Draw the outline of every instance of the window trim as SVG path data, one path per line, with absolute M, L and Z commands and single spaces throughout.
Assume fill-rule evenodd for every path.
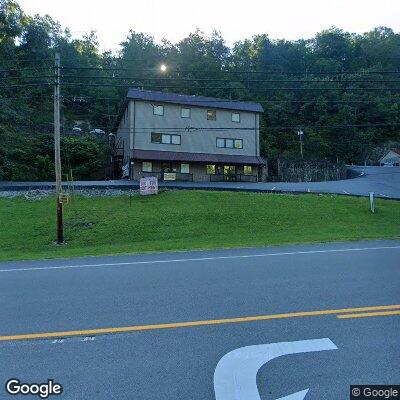
M 251 165 L 243 165 L 243 174 L 247 176 L 253 175 L 253 166 Z M 250 173 L 248 172 L 246 172 L 246 168 L 250 168 Z
M 243 149 L 243 139 L 234 139 L 234 149 L 240 150 Z M 241 147 L 236 147 L 236 142 L 239 141 L 240 141 L 241 145 Z
M 180 173 L 185 174 L 189 174 L 190 172 L 190 164 L 188 163 L 180 163 Z M 182 165 L 186 165 L 185 166 L 187 165 L 187 171 L 189 172 L 183 172 L 182 169 Z
M 174 145 L 181 145 L 181 135 L 175 134 L 170 134 L 171 139 L 171 143 L 169 144 Z M 173 143 L 172 138 L 175 137 L 179 137 L 179 143 Z
M 225 148 L 232 149 L 236 148 L 235 147 L 235 139 L 229 138 L 225 138 Z M 228 146 L 227 144 L 229 140 L 229 143 L 231 143 L 231 146 Z
M 242 150 L 243 148 L 243 139 L 239 138 L 218 138 L 217 136 L 216 141 L 216 147 L 219 148 L 224 148 L 238 150 Z M 228 140 L 232 140 L 233 142 L 233 147 L 227 147 L 226 142 Z M 224 146 L 218 146 L 218 142 L 219 140 L 223 140 L 224 142 Z M 236 141 L 240 141 L 241 143 L 241 147 L 235 147 Z
M 164 105 L 160 104 L 152 104 L 153 108 L 153 115 L 160 116 L 164 116 L 165 111 L 164 109 Z M 156 107 L 162 107 L 162 114 L 156 114 L 155 111 Z
M 181 107 L 181 118 L 188 119 L 192 118 L 191 117 L 191 108 L 187 107 Z M 183 116 L 183 110 L 188 110 L 189 112 L 188 116 Z
M 151 132 L 150 137 L 150 141 L 152 144 L 169 145 L 180 146 L 182 142 L 182 140 L 181 135 L 177 134 L 164 133 L 156 132 Z M 153 135 L 161 135 L 161 142 L 157 142 L 153 141 Z M 164 143 L 162 140 L 163 136 L 168 136 L 170 141 L 169 143 Z M 179 143 L 173 143 L 172 141 L 172 137 L 179 137 Z
M 241 123 L 241 114 L 238 112 L 232 112 L 231 115 L 231 122 L 236 123 Z M 239 118 L 238 121 L 234 121 L 233 117 L 234 115 L 238 115 Z
M 219 148 L 223 148 L 227 147 L 225 145 L 225 138 L 216 138 L 216 147 Z M 219 140 L 222 140 L 223 142 L 223 146 L 219 146 L 218 143 Z
M 216 164 L 206 164 L 206 171 L 206 175 L 215 175 L 217 173 L 217 169 Z M 207 168 L 208 166 L 212 166 L 214 170 L 214 172 L 210 173 L 208 172 L 208 168 Z
M 153 172 L 153 162 L 151 161 L 142 161 L 142 172 L 146 172 L 149 173 Z M 144 163 L 150 164 L 151 168 L 150 167 L 150 171 L 148 171 L 144 170 Z
M 216 121 L 217 119 L 217 111 L 215 110 L 207 109 L 206 116 L 207 116 L 207 120 L 210 121 Z M 209 118 L 209 113 L 213 113 L 214 117 L 215 118 Z

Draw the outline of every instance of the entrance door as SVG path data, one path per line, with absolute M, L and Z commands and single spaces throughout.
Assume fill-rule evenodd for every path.
M 176 172 L 177 172 L 176 168 L 173 168 L 172 163 L 171 163 L 166 162 L 161 164 L 161 168 L 162 176 L 163 180 L 176 180 Z
M 232 165 L 224 165 L 224 175 L 225 181 L 235 181 L 237 180 L 236 173 L 236 166 Z

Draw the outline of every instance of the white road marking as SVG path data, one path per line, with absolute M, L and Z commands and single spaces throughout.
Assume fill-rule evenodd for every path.
M 214 388 L 216 400 L 260 400 L 256 379 L 259 369 L 268 362 L 278 357 L 286 355 L 331 350 L 337 350 L 336 345 L 328 338 L 285 342 L 248 346 L 236 349 L 223 356 L 218 363 L 214 373 Z M 303 400 L 310 389 L 306 389 L 278 399 L 276 400 Z M 289 371 L 286 379 L 291 376 Z
M 137 261 L 114 263 L 107 263 L 74 265 L 33 267 L 6 269 L 0 269 L 0 273 L 28 271 L 47 270 L 55 270 L 97 267 L 115 267 L 132 265 L 155 264 L 159 264 L 183 262 L 208 261 L 230 259 L 240 259 L 275 256 L 298 255 L 313 254 L 336 253 L 341 253 L 361 251 L 381 250 L 392 249 L 400 249 L 400 245 L 398 246 L 387 246 L 375 247 L 357 248 L 341 249 L 319 250 L 272 253 L 267 253 L 244 255 L 222 256 L 191 258 L 175 259 L 159 260 Z

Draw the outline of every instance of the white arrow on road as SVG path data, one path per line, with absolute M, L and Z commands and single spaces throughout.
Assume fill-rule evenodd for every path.
M 317 339 L 266 344 L 242 347 L 234 350 L 223 356 L 218 363 L 214 373 L 214 388 L 216 400 L 261 400 L 256 381 L 257 371 L 265 364 L 271 360 L 284 355 L 313 352 L 338 349 L 328 337 L 321 339 Z M 306 389 L 278 399 L 276 400 L 303 400 L 310 389 Z

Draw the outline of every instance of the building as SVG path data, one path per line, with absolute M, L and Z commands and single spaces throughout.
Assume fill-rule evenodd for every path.
M 263 179 L 265 172 L 265 161 L 260 155 L 259 132 L 259 119 L 263 109 L 259 103 L 245 102 L 136 89 L 130 89 L 118 118 L 115 133 L 115 141 L 119 148 L 123 148 L 123 165 L 129 164 L 129 178 L 136 180 L 146 176 L 156 176 L 162 180 L 217 181 L 244 181 L 255 182 Z
M 379 165 L 382 166 L 400 166 L 400 149 L 397 149 L 393 148 L 388 151 L 379 161 Z

